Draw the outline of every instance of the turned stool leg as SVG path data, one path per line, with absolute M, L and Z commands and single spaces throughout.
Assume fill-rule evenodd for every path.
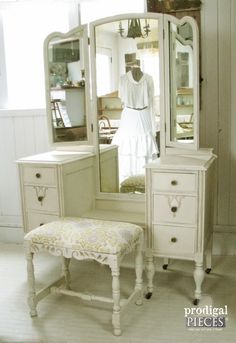
M 30 308 L 30 313 L 31 317 L 37 316 L 37 312 L 36 308 L 37 302 L 36 300 L 35 283 L 34 269 L 33 260 L 34 255 L 32 252 L 28 252 L 27 255 L 27 271 L 28 289 L 28 304 Z
M 69 268 L 70 260 L 72 259 L 64 257 L 63 256 L 63 260 L 62 271 L 64 278 L 65 276 L 66 289 L 71 289 L 70 285 L 71 281 L 71 278 Z
M 136 301 L 136 305 L 142 305 L 143 301 L 142 292 L 142 287 L 143 281 L 142 277 L 143 269 L 143 260 L 142 249 L 142 245 L 143 244 L 139 243 L 136 248 L 135 263 L 136 281 L 135 287 L 135 291 L 139 291 L 139 295 L 137 300 Z
M 114 301 L 113 307 L 112 322 L 114 329 L 114 335 L 118 336 L 121 335 L 120 315 L 120 309 L 121 311 L 120 302 L 120 284 L 119 277 L 120 273 L 119 268 L 117 265 L 116 267 L 112 267 L 112 285 L 113 303 Z

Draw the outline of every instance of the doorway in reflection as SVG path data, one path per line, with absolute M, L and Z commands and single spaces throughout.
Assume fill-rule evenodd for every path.
M 68 38 L 54 37 L 49 41 L 48 48 L 48 62 L 50 89 L 51 117 L 53 129 L 54 142 L 85 141 L 87 140 L 86 118 L 85 97 L 85 74 L 83 64 L 82 39 L 78 39 L 78 34 L 73 34 Z
M 194 115 L 193 82 L 193 33 L 191 25 L 188 22 L 181 25 L 177 25 L 173 23 L 169 23 L 170 44 L 169 48 L 170 54 L 170 77 L 171 83 L 170 87 L 171 99 L 171 119 L 170 136 L 172 142 L 180 142 L 188 144 L 192 144 L 194 139 Z
M 131 27 L 131 20 L 122 20 L 96 26 L 95 31 L 96 53 L 96 69 L 98 109 L 98 120 L 100 151 L 101 192 L 140 193 L 145 193 L 144 168 L 145 164 L 158 156 L 159 152 L 158 142 L 160 129 L 160 84 L 158 30 L 158 19 L 140 19 L 137 23 L 133 22 L 136 27 Z M 106 176 L 106 171 L 108 167 L 114 170 L 113 176 L 117 178 L 115 183 L 116 187 L 112 187 L 112 183 L 107 183 Z M 113 164 L 109 159 L 109 166 L 104 167 L 103 156 L 106 148 L 113 152 Z

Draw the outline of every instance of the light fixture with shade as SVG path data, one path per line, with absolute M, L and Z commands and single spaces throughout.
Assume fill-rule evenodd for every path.
M 129 19 L 128 22 L 127 34 L 125 34 L 125 30 L 122 25 L 122 23 L 120 20 L 118 32 L 122 38 L 134 38 L 132 39 L 139 38 L 144 38 L 148 37 L 149 33 L 151 32 L 150 27 L 149 23 L 148 25 L 146 18 L 145 20 L 145 24 L 142 29 L 140 19 L 134 18 L 133 19 Z

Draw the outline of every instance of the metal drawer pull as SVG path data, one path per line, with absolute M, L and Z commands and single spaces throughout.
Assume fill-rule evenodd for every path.
M 172 243 L 176 243 L 177 242 L 177 238 L 176 237 L 172 237 L 171 240 Z
M 172 208 L 171 206 L 171 210 L 173 213 L 177 212 L 177 209 L 179 209 L 175 206 L 173 206 Z
M 36 173 L 35 177 L 36 175 L 36 178 L 41 178 L 41 174 L 40 173 Z
M 48 187 L 47 189 L 47 187 L 39 186 L 34 186 L 35 192 L 36 192 L 37 200 L 41 203 L 41 207 L 43 204 L 43 200 L 45 199 Z
M 44 224 L 44 223 L 40 223 L 39 226 L 45 225 Z
M 177 180 L 172 180 L 171 183 L 171 185 L 176 186 L 178 184 Z

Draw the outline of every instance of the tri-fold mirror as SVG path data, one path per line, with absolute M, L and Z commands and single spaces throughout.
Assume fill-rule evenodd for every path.
M 82 26 L 66 34 L 54 33 L 45 40 L 45 61 L 47 106 L 52 142 L 58 146 L 88 144 L 93 134 L 93 144 L 97 146 L 99 158 L 100 192 L 111 193 L 129 193 L 142 195 L 145 191 L 145 165 L 154 159 L 171 151 L 175 154 L 178 149 L 185 150 L 198 149 L 199 76 L 198 65 L 198 34 L 197 25 L 193 18 L 185 17 L 180 20 L 168 15 L 148 13 L 117 16 L 96 21 L 90 24 L 90 45 L 88 45 L 87 26 Z

